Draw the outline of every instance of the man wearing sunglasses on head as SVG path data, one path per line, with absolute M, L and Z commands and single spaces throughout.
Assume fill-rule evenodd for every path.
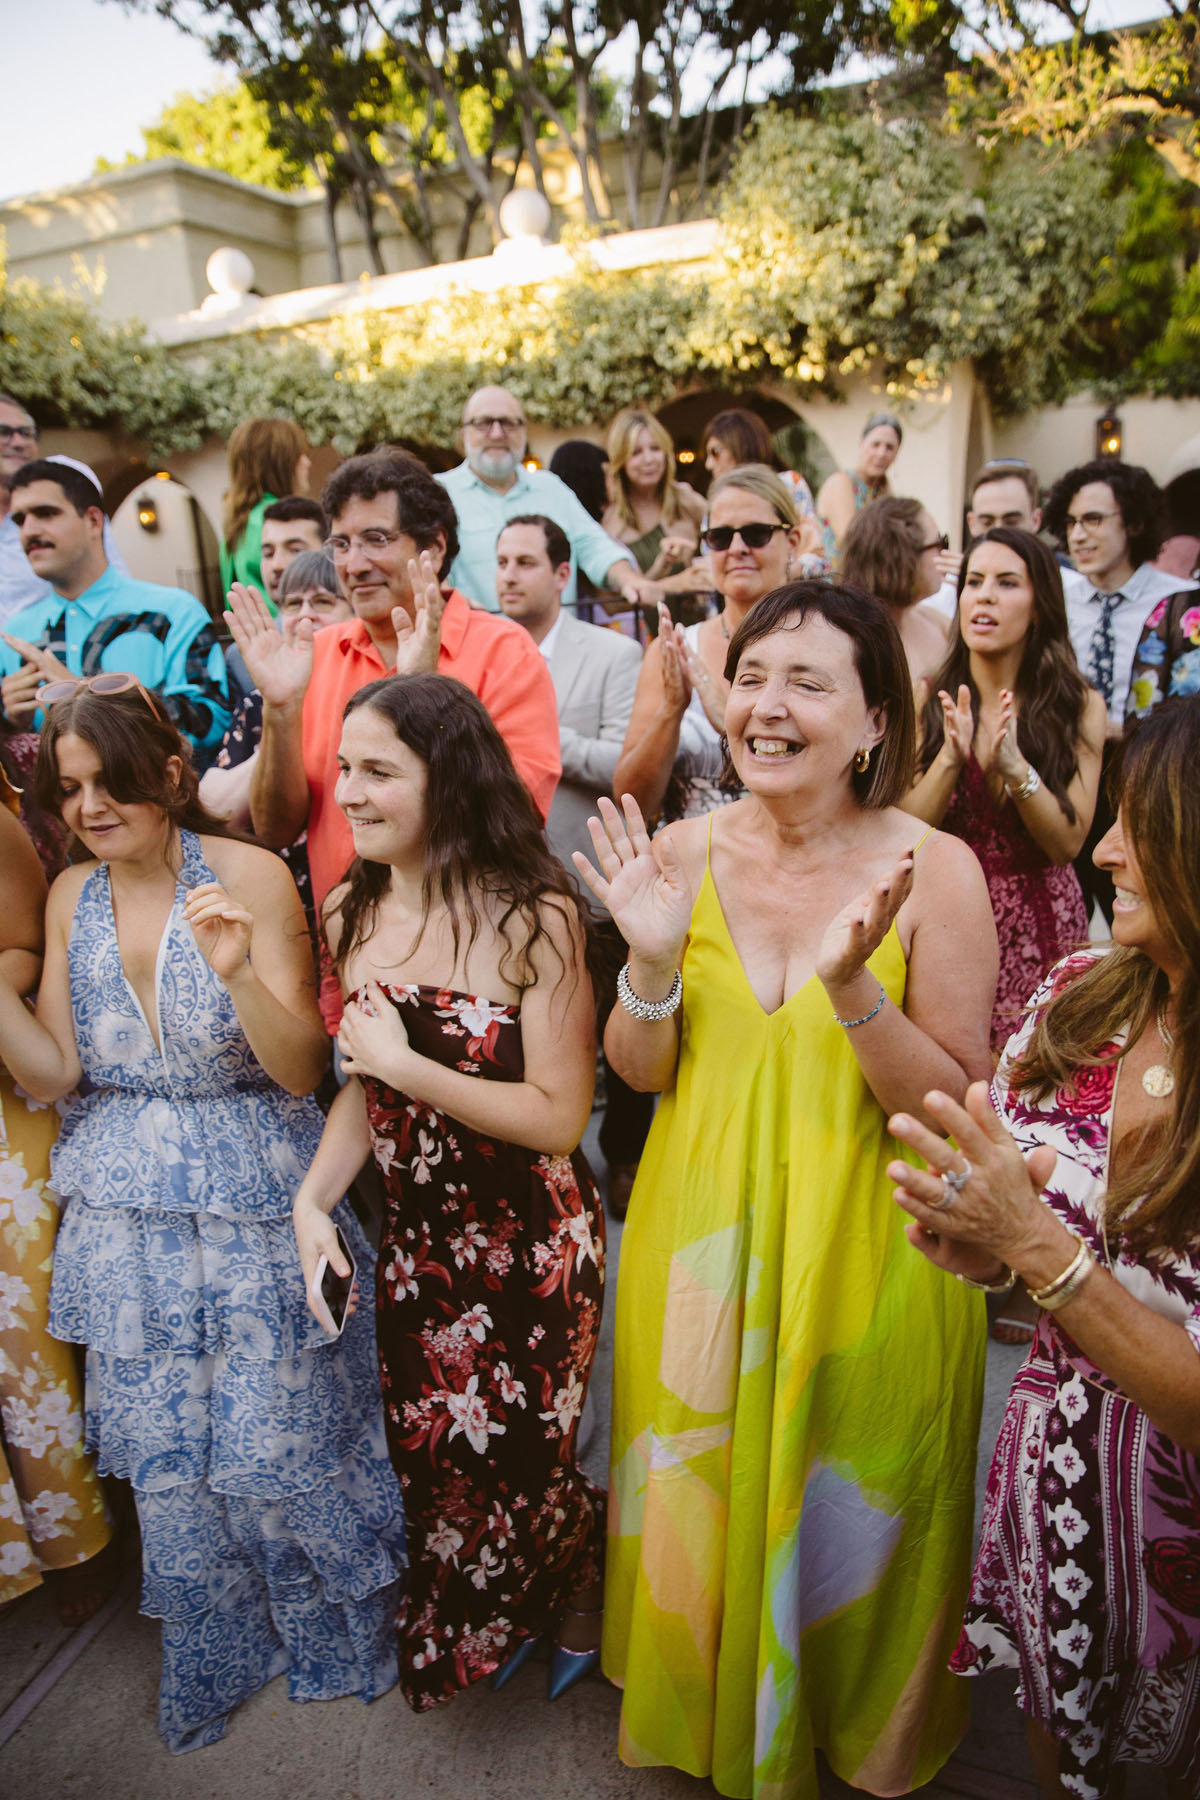
M 39 455 L 39 429 L 23 405 L 10 395 L 0 393 L 0 624 L 23 607 L 48 596 L 50 585 L 34 573 L 21 547 L 20 535 L 11 517 L 10 498 L 12 478 L 19 469 Z M 110 563 L 122 574 L 128 573 L 106 519 L 104 545 Z M 86 465 L 74 463 L 72 458 L 72 465 L 91 475 Z
M 620 592 L 635 606 L 639 598 L 641 577 L 632 551 L 606 534 L 558 475 L 524 466 L 527 441 L 525 416 L 519 401 L 503 387 L 487 386 L 470 397 L 464 408 L 462 426 L 465 462 L 437 478 L 451 496 L 458 519 L 459 549 L 446 579 L 474 604 L 494 612 L 499 610 L 496 586 L 495 544 L 507 521 L 517 516 L 546 515 L 564 531 L 571 549 L 571 570 L 561 604 L 573 611 L 576 597 L 576 574 L 579 567 L 597 588 Z
M 45 597 L 17 610 L 0 631 L 0 699 L 9 722 L 25 730 L 35 722 L 45 683 L 110 674 L 127 674 L 156 695 L 193 746 L 202 768 L 221 741 L 229 718 L 225 666 L 220 644 L 203 605 L 186 591 L 134 580 L 111 565 L 104 546 L 105 511 L 96 479 L 69 460 L 29 460 L 11 476 L 10 515 L 29 565 L 45 586 Z

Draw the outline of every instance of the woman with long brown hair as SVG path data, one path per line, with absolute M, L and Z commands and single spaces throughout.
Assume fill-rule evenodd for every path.
M 279 417 L 245 419 L 231 434 L 228 447 L 230 485 L 224 498 L 222 520 L 223 532 L 220 554 L 222 591 L 227 594 L 234 581 L 256 587 L 265 596 L 273 614 L 276 609 L 267 596 L 261 570 L 262 517 L 267 507 L 285 496 L 308 493 L 311 463 L 304 434 L 292 420 Z
M 963 838 L 977 853 L 987 880 L 1000 942 L 1000 971 L 990 1037 L 998 1052 L 1018 1023 L 1024 1003 L 1053 963 L 1087 938 L 1088 920 L 1072 862 L 1087 834 L 1096 804 L 1105 727 L 1104 702 L 1079 673 L 1068 633 L 1061 578 L 1053 553 L 1034 535 L 1007 527 L 994 527 L 973 544 L 960 572 L 958 615 L 949 649 L 921 710 L 917 784 L 900 804 L 913 815 Z
M 604 1270 L 603 1213 L 594 1180 L 577 1147 L 590 1110 L 595 1062 L 593 1002 L 587 968 L 588 912 L 573 883 L 547 850 L 539 814 L 482 702 L 451 677 L 416 675 L 374 681 L 345 707 L 336 797 L 352 829 L 356 861 L 324 906 L 325 933 L 347 1002 L 338 1039 L 349 1081 L 332 1108 L 319 1151 L 295 1203 L 296 1234 L 306 1275 L 323 1252 L 343 1267 L 327 1213 L 371 1154 L 386 1190 L 379 1272 L 379 1359 L 391 1455 L 404 1489 L 412 1568 L 398 1620 L 402 1691 L 422 1711 L 490 1674 L 500 1686 L 544 1635 L 551 1638 L 551 1699 L 597 1662 L 605 1503 L 577 1466 L 576 1438 L 599 1330 Z
M 56 1102 L 87 1081 L 65 1116 L 50 1168 L 64 1206 L 51 1288 L 50 1329 L 56 1338 L 87 1345 L 87 1437 L 101 1471 L 131 1482 L 142 1530 L 144 1611 L 163 1622 L 158 1730 L 174 1752 L 215 1742 L 240 1700 L 286 1669 L 294 1698 L 375 1697 L 396 1680 L 389 1628 L 403 1562 L 402 1504 L 384 1444 L 369 1304 L 333 1342 L 311 1319 L 291 1238 L 291 1200 L 320 1137 L 321 1114 L 309 1095 L 328 1059 L 302 909 L 290 874 L 270 852 L 229 838 L 198 802 L 196 773 L 180 733 L 133 678 L 113 674 L 48 687 L 36 782 L 39 803 L 60 817 L 86 853 L 53 883 L 46 914 L 46 952 L 35 1017 L 0 967 L 0 1053 L 19 1084 L 40 1101 Z M 338 1222 L 365 1273 L 370 1251 L 346 1204 Z
M 1013 1386 L 992 1465 L 971 1597 L 951 1667 L 964 1676 L 1013 1668 L 1036 1773 L 1046 1797 L 1094 1800 L 1117 1791 L 1120 1763 L 1150 1764 L 1174 1779 L 1172 1793 L 1194 1795 L 1200 1783 L 1200 1011 L 1200 784 L 1200 700 L 1167 700 L 1134 734 L 1125 754 L 1118 819 L 1094 853 L 1116 885 L 1112 948 L 1090 950 L 1063 961 L 1032 999 L 1030 1015 L 1007 1047 L 990 1094 L 980 1082 L 960 1106 L 943 1094 L 927 1093 L 924 1107 L 953 1144 L 906 1115 L 892 1118 L 891 1130 L 929 1162 L 928 1172 L 897 1162 L 889 1167 L 912 1241 L 933 1264 L 971 1284 L 1001 1290 L 1024 1278 L 1040 1311 L 1032 1348 Z
M 943 576 L 937 559 L 947 551 L 948 542 L 923 504 L 916 499 L 887 497 L 872 502 L 856 513 L 843 538 L 838 566 L 841 579 L 874 595 L 890 608 L 899 630 L 914 683 L 920 683 L 940 665 L 946 653 L 947 625 L 943 615 L 923 603 L 939 590 Z

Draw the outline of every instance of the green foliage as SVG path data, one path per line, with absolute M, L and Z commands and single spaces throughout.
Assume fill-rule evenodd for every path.
M 893 395 L 930 387 L 959 359 L 977 359 L 998 409 L 1017 410 L 1060 395 L 1066 388 L 1097 249 L 1111 238 L 1112 216 L 1100 163 L 1090 157 L 1012 162 L 974 192 L 962 162 L 940 138 L 920 125 L 853 118 L 824 123 L 769 111 L 759 117 L 732 171 L 720 211 L 728 242 L 724 268 L 713 281 L 713 304 L 728 326 L 725 342 L 711 346 L 730 373 L 748 373 L 765 364 L 791 379 L 827 387 L 837 377 L 878 363 Z
M 314 183 L 311 171 L 274 140 L 269 109 L 241 83 L 206 94 L 179 93 L 153 123 L 143 128 L 143 150 L 128 153 L 123 166 L 98 158 L 94 170 L 98 173 L 163 157 L 174 157 L 279 191 L 292 191 Z
M 1173 224 L 1153 179 L 1132 194 L 1088 151 L 1055 161 L 1024 152 L 988 170 L 977 187 L 943 140 L 918 125 L 881 126 L 863 118 L 821 123 L 767 111 L 741 149 L 722 201 L 723 246 L 701 267 L 622 273 L 601 271 L 578 236 L 565 279 L 488 294 L 459 289 L 404 312 L 354 312 L 285 334 L 240 338 L 176 357 L 148 343 L 137 327 L 101 325 L 82 302 L 20 282 L 0 286 L 0 385 L 30 399 L 47 421 L 123 426 L 161 454 L 228 432 L 244 416 L 285 411 L 311 439 L 346 451 L 385 438 L 447 443 L 467 394 L 486 380 L 503 379 L 535 417 L 562 424 L 602 420 L 627 403 L 657 404 L 704 378 L 734 390 L 777 378 L 833 394 L 841 377 L 870 367 L 895 395 L 931 390 L 961 359 L 972 358 L 998 410 L 1016 410 L 1056 400 L 1123 354 L 1118 304 L 1153 245 L 1158 267 L 1140 313 L 1133 307 L 1143 381 L 1177 393 L 1200 371 L 1200 281 L 1164 278 Z

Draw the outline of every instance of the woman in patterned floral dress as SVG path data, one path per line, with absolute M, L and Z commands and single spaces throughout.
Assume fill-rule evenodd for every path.
M 1200 1792 L 1200 962 L 1200 907 L 1195 876 L 1200 860 L 1200 699 L 1166 701 L 1138 731 L 1126 756 L 1121 810 L 1094 855 L 1116 884 L 1112 950 L 1080 953 L 1062 963 L 1034 997 L 1031 1014 L 1005 1051 L 989 1100 L 982 1083 L 968 1093 L 966 1111 L 939 1095 L 926 1102 L 957 1148 L 904 1117 L 892 1129 L 930 1162 L 930 1173 L 891 1164 L 912 1240 L 934 1263 L 966 1280 L 998 1286 L 1020 1273 L 1042 1308 L 1030 1353 L 1013 1386 L 990 1473 L 978 1561 L 953 1668 L 967 1676 L 1004 1666 L 1018 1672 L 1017 1700 L 1028 1718 L 1031 1755 L 1045 1795 L 1093 1800 L 1114 1791 L 1121 1762 L 1155 1766 L 1172 1778 L 1179 1796 Z
M 997 526 L 973 543 L 960 574 L 958 619 L 946 661 L 933 679 L 920 720 L 919 777 L 903 806 L 914 815 L 963 839 L 977 853 L 987 881 L 1000 945 L 1000 972 L 992 1020 L 992 1048 L 998 1052 L 1017 1025 L 1026 999 L 1058 959 L 1087 939 L 1088 920 L 1072 859 L 1083 844 L 1095 810 L 1106 717 L 1102 698 L 1082 680 L 1070 645 L 1061 580 L 1053 554 L 1032 534 Z
M 103 1601 L 119 1573 L 111 1523 L 93 1461 L 84 1449 L 82 1380 L 72 1349 L 48 1336 L 50 1277 L 60 1209 L 49 1183 L 49 1159 L 59 1123 L 56 1111 L 18 1090 L 6 1068 L 0 1063 L 0 1417 L 0 1606 L 47 1579 L 56 1587 L 60 1617 L 65 1625 L 81 1624 Z M 16 818 L 16 796 L 0 774 L 0 964 L 21 993 L 31 989 L 40 973 L 45 886 L 34 845 Z
M 181 736 L 145 690 L 105 691 L 93 679 L 47 707 L 37 770 L 37 793 L 95 859 L 73 864 L 51 888 L 36 1018 L 6 970 L 0 971 L 0 1052 L 23 1087 L 46 1102 L 86 1085 L 67 1111 L 50 1166 L 63 1205 L 49 1306 L 54 1337 L 87 1344 L 87 1439 L 102 1472 L 131 1482 L 141 1524 L 144 1612 L 163 1621 L 158 1730 L 173 1752 L 218 1740 L 235 1705 L 285 1670 L 292 1699 L 378 1696 L 397 1679 L 392 1622 L 403 1558 L 402 1502 L 385 1446 L 369 1306 L 331 1343 L 309 1313 L 291 1236 L 290 1205 L 324 1122 L 309 1094 L 329 1056 L 317 1008 L 310 945 L 294 883 L 275 856 L 224 836 L 198 803 L 196 774 Z M 345 1205 L 338 1219 L 365 1267 L 369 1250 Z
M 546 848 L 539 818 L 482 703 L 451 678 L 425 674 L 378 681 L 358 692 L 345 710 L 337 798 L 353 830 L 357 861 L 325 905 L 325 929 L 347 1001 L 338 1041 L 350 1080 L 332 1109 L 320 1151 L 295 1204 L 297 1236 L 306 1272 L 322 1251 L 343 1266 L 325 1211 L 370 1154 L 385 1184 L 386 1214 L 377 1276 L 380 1366 L 390 1450 L 404 1492 L 412 1571 L 398 1620 L 402 1687 L 414 1709 L 425 1709 L 499 1669 L 541 1634 L 553 1631 L 552 1694 L 589 1666 L 598 1634 L 604 1499 L 576 1466 L 576 1434 L 599 1331 L 604 1265 L 602 1206 L 578 1144 L 590 1110 L 595 1050 L 591 989 L 586 968 L 587 910 Z

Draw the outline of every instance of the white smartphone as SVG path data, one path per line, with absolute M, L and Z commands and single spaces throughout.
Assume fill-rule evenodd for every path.
M 349 1266 L 349 1273 L 345 1276 L 338 1275 L 324 1254 L 319 1257 L 310 1291 L 318 1321 L 333 1336 L 341 1335 L 348 1316 L 351 1296 L 354 1288 L 356 1271 L 354 1260 L 341 1232 L 337 1230 L 338 1247 Z

